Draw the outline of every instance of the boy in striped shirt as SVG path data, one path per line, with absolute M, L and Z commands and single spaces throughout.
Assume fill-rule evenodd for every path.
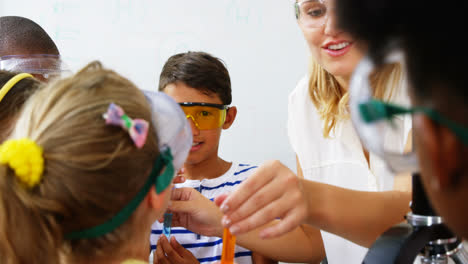
M 217 196 L 232 190 L 252 173 L 257 166 L 228 162 L 218 156 L 218 150 L 221 131 L 230 127 L 233 123 L 237 113 L 236 106 L 230 106 L 232 100 L 230 79 L 229 74 L 223 63 L 217 58 L 203 52 L 188 52 L 171 56 L 164 66 L 160 76 L 159 90 L 166 93 L 178 102 L 184 111 L 192 127 L 193 143 L 189 155 L 184 165 L 184 171 L 182 175 L 187 179 L 184 183 L 176 184 L 176 188 L 187 187 L 195 188 L 206 197 L 212 200 Z M 155 222 L 152 227 L 151 238 L 150 236 L 152 255 L 155 263 L 211 263 L 220 260 L 222 249 L 222 238 L 202 236 L 183 228 L 172 228 L 170 240 L 163 235 L 163 223 Z M 235 256 L 235 262 L 239 264 L 248 263 L 270 263 L 267 259 L 244 248 L 236 245 Z

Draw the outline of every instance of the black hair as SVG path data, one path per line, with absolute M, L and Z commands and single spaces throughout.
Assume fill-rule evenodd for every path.
M 13 86 L 0 102 L 0 143 L 4 141 L 14 128 L 14 124 L 19 113 L 23 106 L 27 100 L 35 91 L 39 89 L 42 84 L 37 80 L 33 78 L 28 77 L 21 80 Z M 17 74 L 12 72 L 0 70 L 0 88 L 3 88 L 4 85 Z
M 171 56 L 166 62 L 160 75 L 159 86 L 159 90 L 163 91 L 166 86 L 177 82 L 181 82 L 208 95 L 215 94 L 219 96 L 223 104 L 228 105 L 232 103 L 231 87 L 231 83 L 229 74 L 222 60 L 204 52 L 188 52 L 184 53 L 181 53 Z
M 59 55 L 59 50 L 51 38 L 43 28 L 33 21 L 27 18 L 16 16 L 4 16 L 0 18 L 0 56 L 26 54 L 50 54 Z
M 466 31 L 467 3 L 451 0 L 435 3 L 430 1 L 414 0 L 336 0 L 336 12 L 338 19 L 338 26 L 351 34 L 357 39 L 367 42 L 370 56 L 377 64 L 381 63 L 384 56 L 389 49 L 399 46 L 405 53 L 409 79 L 413 94 L 423 101 L 426 100 L 431 102 L 456 100 L 461 103 L 468 101 L 468 94 L 466 84 L 466 65 L 468 61 L 468 52 L 465 51 L 462 39 Z

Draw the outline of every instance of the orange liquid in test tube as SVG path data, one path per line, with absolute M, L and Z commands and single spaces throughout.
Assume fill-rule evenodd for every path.
M 223 236 L 223 246 L 221 260 L 221 264 L 233 264 L 235 252 L 236 237 L 230 233 L 229 229 L 225 228 L 224 227 Z

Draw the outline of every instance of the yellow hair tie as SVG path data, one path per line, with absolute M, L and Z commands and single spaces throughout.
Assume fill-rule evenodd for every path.
M 25 138 L 20 139 L 14 139 L 5 141 L 4 143 L 0 145 L 0 164 L 8 164 L 9 167 L 15 171 L 15 174 L 19 180 L 29 188 L 36 186 L 40 182 L 44 168 L 43 149 L 32 140 Z
M 31 74 L 27 73 L 20 73 L 11 78 L 0 90 L 0 102 L 9 91 L 13 86 L 23 79 L 26 78 L 31 77 L 29 78 L 34 78 Z

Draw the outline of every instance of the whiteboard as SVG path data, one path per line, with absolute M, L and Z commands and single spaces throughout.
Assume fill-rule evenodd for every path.
M 222 133 L 219 154 L 224 160 L 261 165 L 265 160 L 278 159 L 295 171 L 295 155 L 290 147 L 287 132 L 287 97 L 301 77 L 307 72 L 307 50 L 305 42 L 295 20 L 291 0 L 115 0 L 0 0 L 0 15 L 16 15 L 30 18 L 44 28 L 56 43 L 65 61 L 75 71 L 93 60 L 100 60 L 103 64 L 128 78 L 142 89 L 156 90 L 161 69 L 167 58 L 176 53 L 188 51 L 205 51 L 222 59 L 226 64 L 231 76 L 234 105 L 238 107 L 238 115 L 232 127 Z

